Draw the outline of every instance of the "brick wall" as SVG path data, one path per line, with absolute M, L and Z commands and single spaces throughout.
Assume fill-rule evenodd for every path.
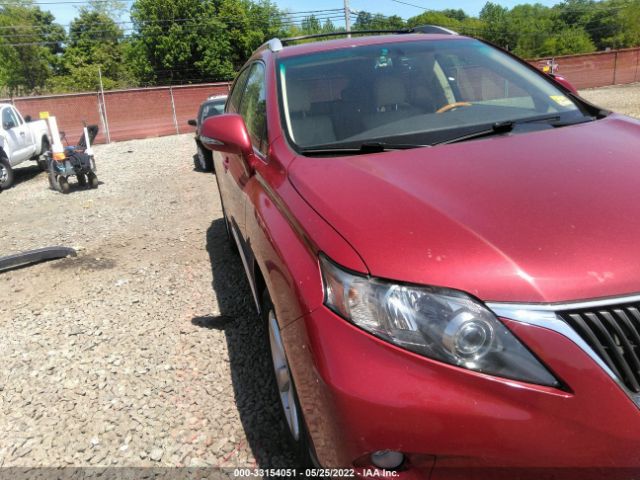
M 119 141 L 191 132 L 194 128 L 187 125 L 187 120 L 195 117 L 201 103 L 211 95 L 227 94 L 230 86 L 227 82 L 189 86 L 163 87 L 104 92 L 104 108 L 99 94 L 93 93 L 17 98 L 10 100 L 0 100 L 0 102 L 12 102 L 24 116 L 29 115 L 36 120 L 44 110 L 56 116 L 60 130 L 65 132 L 70 144 L 76 143 L 82 132 L 83 122 L 99 125 L 100 130 L 96 143 L 104 143 L 108 140 L 104 122 L 103 109 L 109 126 L 110 141 Z
M 588 54 L 555 57 L 554 61 L 558 66 L 557 73 L 565 77 L 578 89 L 598 87 L 617 84 L 640 82 L 640 48 L 633 48 Z M 530 61 L 535 66 L 542 67 L 551 57 Z

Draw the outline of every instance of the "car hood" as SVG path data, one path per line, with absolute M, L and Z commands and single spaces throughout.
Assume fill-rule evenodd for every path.
M 557 302 L 640 292 L 640 122 L 613 114 L 605 119 L 578 125 L 441 146 L 357 156 L 323 158 L 297 157 L 290 166 L 290 181 L 311 206 L 345 238 L 361 256 L 371 275 L 400 281 L 443 286 L 464 290 L 484 300 L 526 302 Z

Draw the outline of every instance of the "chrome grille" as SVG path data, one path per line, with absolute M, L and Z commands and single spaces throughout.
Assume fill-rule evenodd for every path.
M 557 315 L 569 324 L 607 365 L 625 386 L 633 393 L 640 393 L 640 302 L 558 311 Z

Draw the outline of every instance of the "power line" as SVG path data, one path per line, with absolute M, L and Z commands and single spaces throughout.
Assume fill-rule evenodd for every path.
M 313 15 L 316 19 L 321 19 L 327 16 L 332 16 L 335 14 L 327 12 L 336 12 L 335 15 L 342 14 L 343 9 L 326 9 L 322 10 L 315 10 L 284 13 L 271 17 L 270 19 L 284 21 L 303 21 Z M 53 24 L 45 26 L 31 25 L 10 25 L 0 26 L 0 30 L 13 29 L 45 29 L 54 26 L 59 26 L 65 28 L 71 28 L 72 24 Z M 147 23 L 143 21 L 141 22 L 133 20 L 127 21 L 115 21 L 112 23 L 93 23 L 92 26 L 108 26 L 115 25 L 135 25 L 137 24 L 146 25 Z M 192 22 L 197 19 L 191 18 L 176 18 L 178 19 L 156 20 L 149 21 L 149 24 L 157 24 Z M 220 19 L 222 17 L 214 16 L 212 20 Z
M 38 46 L 56 45 L 69 43 L 67 38 L 62 40 L 52 41 L 42 40 L 30 42 L 0 43 L 0 47 L 15 47 Z M 39 35 L 35 33 L 33 34 L 4 34 L 0 35 L 0 39 L 11 39 L 17 37 L 33 37 Z M 330 16 L 320 18 L 316 17 L 319 21 L 326 23 L 326 21 L 338 21 L 344 18 L 342 14 Z M 193 23 L 191 24 L 183 23 L 179 25 L 184 28 L 197 27 L 205 27 L 210 25 L 206 23 Z M 93 39 L 89 38 L 85 38 L 81 41 L 92 43 L 103 43 L 105 39 L 97 38 Z M 281 22 L 279 26 L 284 27 L 299 26 L 297 22 Z M 244 23 L 228 22 L 222 22 L 224 26 L 228 27 L 233 26 L 244 26 Z M 134 36 L 130 34 L 121 36 L 123 41 L 131 38 Z M 47 32 L 41 35 L 44 37 L 55 34 L 57 32 Z M 112 31 L 103 30 L 105 31 L 94 31 L 91 33 L 112 33 Z M 130 27 L 121 30 L 130 31 L 134 31 L 135 27 Z M 158 25 L 150 25 L 153 26 L 160 26 Z
M 404 1 L 398 0 L 391 0 L 391 1 L 396 3 L 414 7 L 426 11 L 435 11 L 435 10 L 424 7 L 410 3 Z

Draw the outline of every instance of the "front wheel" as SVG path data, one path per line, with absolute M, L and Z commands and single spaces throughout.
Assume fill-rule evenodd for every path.
M 14 173 L 12 168 L 7 158 L 5 157 L 0 157 L 0 189 L 4 190 L 9 188 L 12 184 L 14 179 Z
M 212 153 L 204 148 L 200 143 L 197 143 L 197 157 L 199 170 L 206 172 L 213 171 L 213 162 Z
M 271 355 L 274 379 L 281 408 L 282 419 L 287 428 L 289 442 L 295 455 L 301 467 L 305 468 L 313 465 L 307 432 L 299 403 L 294 381 L 291 372 L 275 311 L 267 291 L 265 291 L 262 311 L 263 319 L 266 323 L 269 348 Z

